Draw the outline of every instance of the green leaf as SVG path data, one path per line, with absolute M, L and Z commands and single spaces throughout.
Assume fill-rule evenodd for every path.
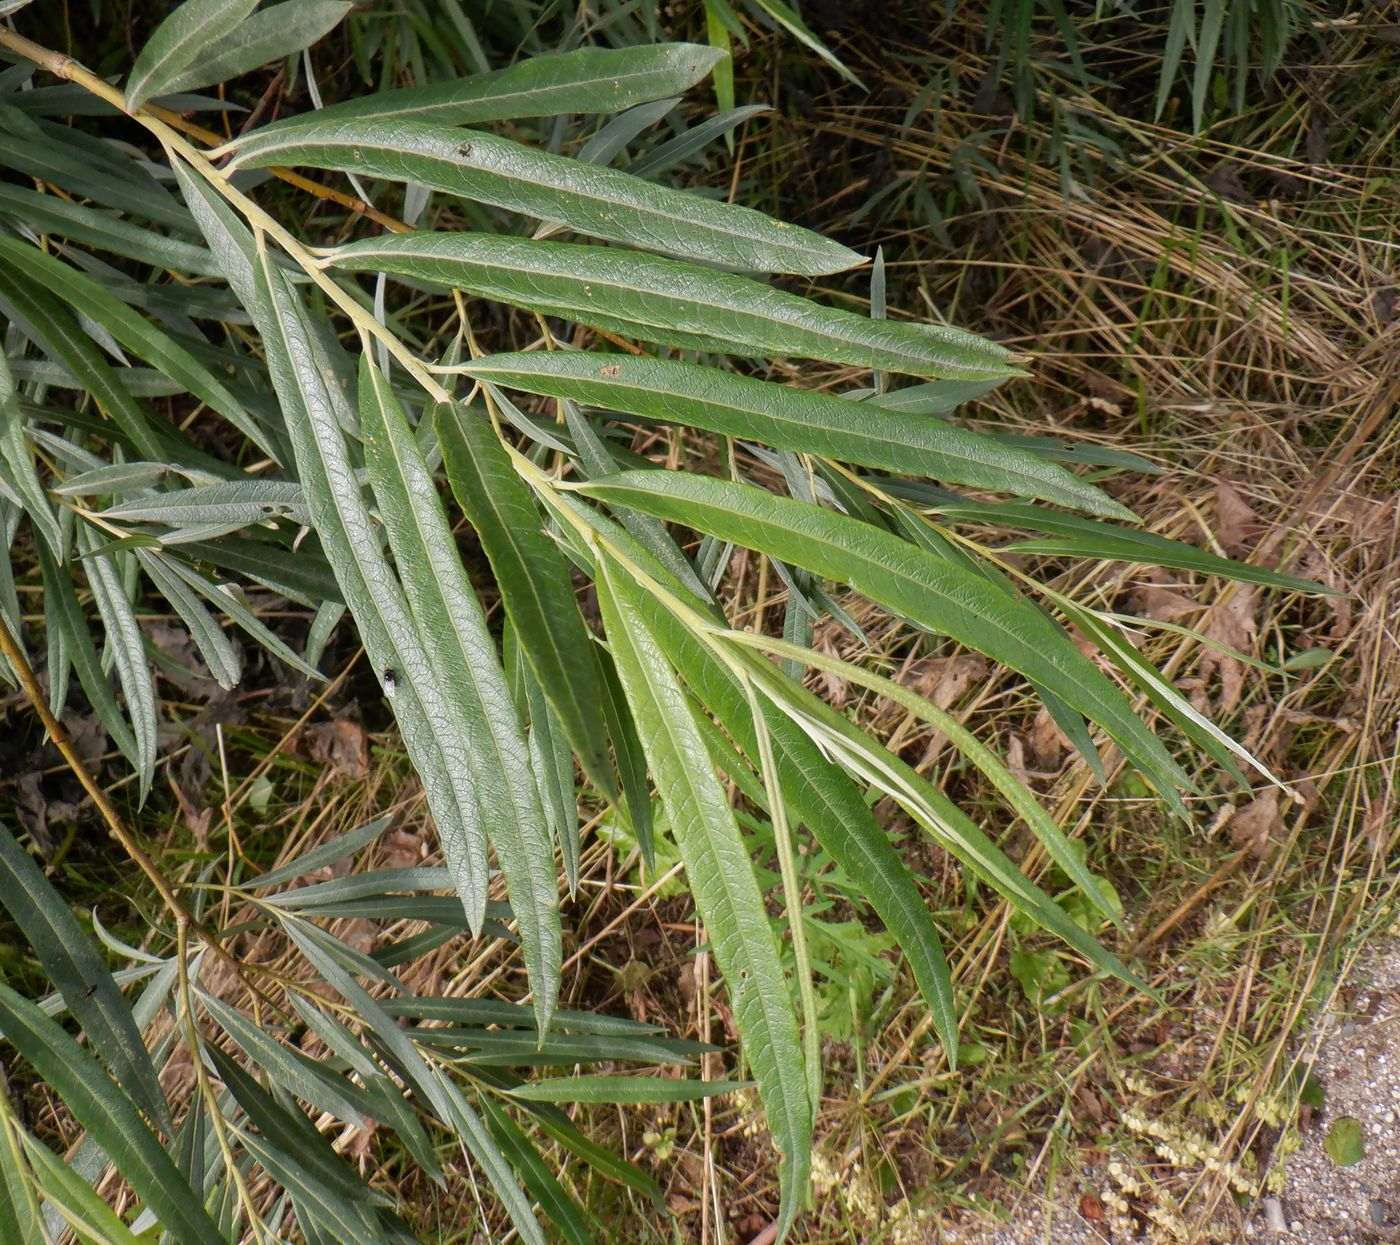
M 1342 1116 L 1333 1121 L 1324 1139 L 1324 1147 L 1328 1155 L 1337 1166 L 1344 1167 L 1359 1163 L 1366 1157 L 1365 1136 L 1363 1125 L 1354 1117 Z
M 434 421 L 447 476 L 455 497 L 475 530 L 487 556 L 516 640 L 590 779 L 612 800 L 618 796 L 608 759 L 602 711 L 602 682 L 596 647 L 580 614 L 569 568 L 556 543 L 547 534 L 532 495 L 513 470 L 507 452 L 489 422 L 460 404 L 438 407 Z
M 132 1230 L 74 1168 L 60 1160 L 48 1147 L 26 1133 L 23 1137 L 25 1154 L 37 1188 L 42 1191 L 44 1206 L 56 1211 L 73 1230 L 76 1238 L 86 1245 L 142 1245 Z M 38 1231 L 36 1222 L 36 1233 L 32 1239 L 35 1244 L 52 1239 Z
M 535 1014 L 526 1006 L 492 998 L 417 995 L 384 1001 L 384 1010 L 391 1015 L 452 1022 L 460 1025 L 491 1026 L 535 1029 Z M 661 1027 L 607 1014 L 556 1008 L 552 1024 L 553 1029 L 602 1036 L 654 1036 L 663 1032 Z
M 392 704 L 411 760 L 423 781 L 427 798 L 473 932 L 479 930 L 484 916 L 487 881 L 486 837 L 463 732 L 444 692 L 399 583 L 387 561 L 367 509 L 343 430 L 354 422 L 324 335 L 316 332 L 298 298 L 267 256 L 255 251 L 252 238 L 213 191 L 177 163 L 176 170 L 190 206 L 239 297 L 258 323 L 311 517 L 374 669 Z
M 347 1123 L 366 1128 L 367 1103 L 362 1089 L 332 1072 L 320 1061 L 278 1041 L 263 1026 L 253 1023 L 242 1012 L 200 990 L 199 998 L 211 1018 L 244 1052 L 256 1066 L 295 1097 Z
M 399 274 L 659 344 L 735 355 L 802 357 L 924 376 L 970 379 L 999 379 L 1019 374 L 1015 358 L 1005 348 L 952 327 L 874 320 L 812 301 L 746 277 L 643 253 L 572 243 L 527 240 L 487 234 L 457 233 L 374 238 L 335 249 L 326 262 L 341 269 Z
M 215 275 L 218 271 L 208 250 L 180 239 L 170 238 L 127 221 L 114 212 L 71 202 L 56 195 L 5 183 L 0 185 L 0 213 L 42 235 L 52 234 L 159 268 L 203 275 Z
M 106 207 L 132 213 L 136 217 L 186 231 L 190 225 L 188 213 L 148 172 L 126 156 L 119 155 L 107 141 L 93 137 L 86 140 L 96 148 L 78 141 L 87 137 L 69 127 L 47 123 L 29 138 L 0 131 L 0 164 L 82 197 L 92 199 Z
M 303 526 L 309 521 L 301 485 L 291 481 L 244 479 L 185 488 L 170 492 L 139 497 L 113 506 L 102 512 L 104 518 L 126 522 L 162 523 L 172 527 L 237 524 L 248 525 L 284 518 Z
M 930 1009 L 936 1029 L 948 1052 L 956 1052 L 958 1023 L 952 984 L 941 939 L 912 875 L 854 782 L 827 758 L 790 718 L 765 700 L 765 723 L 773 741 L 779 785 L 813 836 L 854 882 L 901 946 Z M 757 732 L 748 700 L 733 673 L 666 610 L 658 606 L 648 612 L 648 622 L 673 665 L 747 756 L 757 755 Z
M 32 1140 L 21 1128 L 7 1097 L 0 1092 L 0 1238 L 15 1245 L 51 1245 L 51 1237 L 44 1229 L 43 1220 L 24 1149 Z
M 545 1030 L 558 993 L 562 954 L 554 855 L 549 828 L 518 717 L 486 618 L 464 569 L 433 480 L 405 416 L 386 379 L 364 355 L 360 361 L 360 416 L 368 470 L 414 619 L 444 695 L 451 728 L 460 734 L 480 813 L 506 877 L 513 913 L 517 919 L 541 1030 Z
M 526 1198 L 522 1194 L 515 1180 L 509 1163 L 479 1117 L 453 1082 L 444 1079 L 441 1085 L 447 1111 L 444 1119 L 484 1172 L 506 1209 L 514 1226 L 527 1245 L 546 1245 L 544 1236 Z
M 164 93 L 188 66 L 204 55 L 209 45 L 237 28 L 256 6 L 259 0 L 186 0 L 160 24 L 142 49 L 128 77 L 125 105 L 133 112 L 152 97 Z
M 358 853 L 379 838 L 391 824 L 392 818 L 386 815 L 318 846 L 282 866 L 251 878 L 244 884 L 244 888 L 266 889 L 283 885 Z
M 656 1181 L 636 1164 L 621 1158 L 579 1130 L 561 1109 L 552 1105 L 525 1101 L 521 1104 L 537 1121 L 544 1132 L 604 1177 L 633 1190 L 649 1200 L 654 1208 L 662 1211 L 665 1204 Z
M 979 434 L 942 421 L 895 416 L 866 404 L 686 363 L 637 357 L 555 351 L 498 355 L 467 365 L 464 370 L 475 379 L 734 437 L 758 440 L 774 447 L 906 474 L 1029 496 L 1099 513 L 1131 517 L 1131 513 L 1093 486 L 1084 484 L 1063 468 Z
M 48 290 L 10 265 L 0 265 L 0 306 L 6 303 L 25 335 L 31 337 L 48 356 L 68 370 L 90 394 L 102 412 L 112 420 L 142 458 L 155 461 L 188 460 L 177 433 L 157 427 L 153 418 L 128 392 L 89 335 L 82 328 L 73 309 L 54 298 Z
M 144 560 L 147 556 L 158 563 L 167 574 L 176 577 L 227 615 L 242 629 L 271 653 L 309 678 L 323 680 L 324 676 L 301 658 L 259 620 L 244 600 L 241 587 L 233 583 L 215 584 L 175 558 L 158 555 L 144 555 L 138 551 L 138 557 Z
M 564 225 L 586 235 L 736 268 L 815 275 L 838 272 L 860 263 L 860 257 L 848 248 L 805 229 L 782 223 L 754 210 L 657 185 L 612 168 L 554 155 L 494 134 L 404 121 L 353 120 L 300 124 L 286 131 L 255 132 L 220 150 L 234 151 L 231 169 L 295 164 L 408 182 Z
M 1343 594 L 1315 581 L 1217 556 L 1191 545 L 1140 529 L 1127 529 L 1016 502 L 982 503 L 951 499 L 937 504 L 938 511 L 950 518 L 1044 532 L 1046 536 L 1017 541 L 1005 547 L 1009 552 L 1070 557 L 1089 557 L 1179 569 L 1267 586 L 1331 595 Z
M 43 280 L 44 285 L 96 323 L 109 331 L 117 341 L 141 356 L 182 387 L 222 415 L 267 455 L 277 458 L 265 434 L 230 390 L 187 350 L 87 275 L 33 246 L 8 238 L 0 238 L 0 260 Z
M 813 1120 L 793 1004 L 748 851 L 717 778 L 682 688 L 645 624 L 638 592 L 605 560 L 599 560 L 599 601 L 617 668 L 681 853 L 698 911 L 708 931 L 717 964 L 725 979 L 745 1057 L 754 1073 L 776 1145 L 782 1155 L 778 1240 L 786 1234 L 805 1194 L 808 1181 Z
M 70 571 L 57 565 L 49 551 L 41 545 L 36 548 L 43 581 L 47 626 L 65 635 L 66 650 L 88 700 L 111 739 L 133 766 L 141 766 L 141 754 L 134 735 L 116 700 L 89 630 L 86 618 L 77 597 Z
M 299 52 L 320 39 L 340 22 L 353 6 L 350 0 L 287 0 L 254 13 L 235 30 L 205 49 L 192 65 L 166 82 L 163 89 L 166 94 L 187 91 L 215 83 L 222 83 Z
M 566 52 L 531 56 L 505 68 L 466 78 L 380 92 L 330 105 L 311 116 L 292 117 L 264 128 L 259 134 L 281 133 L 311 121 L 368 120 L 429 122 L 440 125 L 458 125 L 575 113 L 618 112 L 644 102 L 679 95 L 705 77 L 722 54 L 701 45 L 670 43 L 617 49 L 586 47 Z
M 61 561 L 66 551 L 66 542 L 39 476 L 23 431 L 23 419 L 8 359 L 0 353 L 0 478 L 18 495 L 34 528 L 56 558 Z
M 1186 816 L 1178 788 L 1192 789 L 1191 781 L 1134 713 L 1126 699 L 1073 644 L 1068 635 L 1032 604 L 1013 598 L 980 575 L 860 521 L 816 506 L 775 496 L 758 488 L 697 475 L 655 471 L 634 471 L 613 477 L 611 481 L 578 486 L 580 491 L 756 549 L 782 561 L 847 584 L 872 599 L 1015 670 L 1047 689 L 1103 728 L 1180 816 Z
M 505 1156 L 521 1178 L 527 1190 L 572 1245 L 593 1245 L 593 1238 L 588 1229 L 584 1209 L 562 1187 L 553 1172 L 526 1135 L 505 1110 L 488 1095 L 482 1095 L 479 1101 L 488 1126 Z
M 117 671 L 134 737 L 140 788 L 139 800 L 143 803 L 152 786 L 157 758 L 157 709 L 153 675 L 146 656 L 143 634 L 111 556 L 97 552 L 98 538 L 91 527 L 85 525 L 79 529 L 79 547 L 83 555 L 88 582 L 104 626 Z
M 325 1182 L 319 1173 L 307 1163 L 303 1151 L 299 1149 L 289 1153 L 263 1135 L 235 1128 L 236 1138 L 249 1153 L 287 1193 L 291 1199 L 308 1244 L 331 1243 L 335 1245 L 388 1245 L 388 1240 L 372 1209 L 346 1196 L 342 1190 Z
M 295 551 L 273 540 L 261 540 L 243 536 L 223 536 L 216 540 L 184 543 L 172 552 L 176 557 L 198 559 L 200 563 L 243 575 L 296 602 L 311 607 L 318 607 L 325 603 L 341 603 L 341 590 L 329 566 L 316 548 L 314 541 L 299 541 Z
M 513 1098 L 558 1103 L 605 1103 L 624 1104 L 689 1102 L 736 1091 L 752 1084 L 744 1081 L 706 1081 L 606 1074 L 555 1078 L 529 1082 L 511 1091 Z
M 168 1232 L 185 1245 L 224 1245 L 223 1238 L 197 1196 L 183 1178 L 126 1093 L 116 1087 L 101 1068 L 58 1024 L 48 1018 L 31 1002 L 0 983 L 0 1026 L 5 1036 L 33 1066 L 80 1125 L 88 1131 Z
M 162 1132 L 171 1132 L 170 1114 L 154 1068 L 131 1011 L 93 943 L 58 892 L 7 828 L 0 824 L 0 903 L 22 930 L 54 988 L 62 994 L 66 1008 L 86 1032 L 90 1048 L 99 1054 L 132 1098 Z
M 364 1184 L 300 1110 L 284 1107 L 233 1058 L 215 1045 L 209 1044 L 204 1049 L 218 1074 L 265 1140 L 283 1153 L 297 1156 L 297 1166 L 312 1173 L 323 1186 L 354 1202 L 363 1204 L 386 1203 L 387 1199 Z
M 946 413 L 996 387 L 997 381 L 935 381 L 873 395 L 867 399 L 868 404 L 875 405 L 892 413 L 919 416 L 929 416 Z

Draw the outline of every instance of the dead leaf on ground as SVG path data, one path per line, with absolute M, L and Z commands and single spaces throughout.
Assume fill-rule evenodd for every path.
M 1135 614 L 1159 622 L 1176 623 L 1199 612 L 1201 607 L 1197 601 L 1183 592 L 1156 585 L 1144 585 L 1133 589 L 1129 598 L 1130 607 Z
M 990 667 L 986 659 L 977 654 L 961 654 L 953 657 L 936 658 L 907 663 L 895 681 L 916 691 L 942 710 L 947 711 L 974 686 L 982 683 L 987 679 Z M 915 767 L 922 773 L 935 761 L 947 743 L 946 736 L 939 730 L 930 730 L 923 753 Z M 879 703 L 882 712 L 903 715 L 904 708 L 882 697 Z
M 1213 608 L 1202 631 L 1209 640 L 1249 656 L 1258 634 L 1254 613 L 1256 595 L 1251 591 L 1239 590 L 1228 602 Z M 1238 707 L 1243 691 L 1245 665 L 1236 658 L 1213 647 L 1203 649 L 1200 667 L 1200 678 L 1208 683 L 1212 676 L 1219 676 L 1220 690 L 1216 712 L 1222 715 Z
M 1278 807 L 1279 793 L 1277 788 L 1269 787 L 1249 803 L 1237 811 L 1229 823 L 1233 845 L 1238 849 L 1246 850 L 1257 859 L 1266 859 L 1285 836 L 1285 826 Z
M 380 842 L 384 867 L 389 868 L 413 867 L 423 864 L 429 855 L 427 844 L 422 837 L 409 831 L 400 829 L 389 832 Z
M 309 758 L 318 764 L 329 765 L 334 773 L 353 779 L 366 779 L 370 773 L 369 736 L 363 725 L 346 718 L 308 727 L 305 733 Z
M 1069 740 L 1048 710 L 1043 707 L 1037 713 L 1027 739 L 1032 759 L 1038 768 L 1051 772 L 1057 771 L 1065 754 L 1072 746 Z
M 213 810 L 208 804 L 200 807 L 179 782 L 171 776 L 169 784 L 175 796 L 183 818 L 194 839 L 199 851 L 207 850 L 209 842 L 209 828 L 211 823 Z
M 910 666 L 900 681 L 913 688 L 939 708 L 946 711 L 973 686 L 986 680 L 989 668 L 987 660 L 978 654 L 962 654 L 952 657 L 930 659 Z
M 1235 557 L 1244 557 L 1254 548 L 1264 531 L 1264 527 L 1253 510 L 1234 486 L 1226 481 L 1219 481 L 1216 488 L 1215 502 L 1217 539 L 1226 552 Z

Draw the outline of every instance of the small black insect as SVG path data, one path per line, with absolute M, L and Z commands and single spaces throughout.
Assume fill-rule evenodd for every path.
M 472 144 L 469 143 L 460 145 L 457 149 L 457 154 L 464 158 L 470 158 L 473 153 L 473 149 Z
M 385 690 L 387 694 L 392 695 L 396 689 L 396 673 L 391 667 L 383 672 L 382 681 Z

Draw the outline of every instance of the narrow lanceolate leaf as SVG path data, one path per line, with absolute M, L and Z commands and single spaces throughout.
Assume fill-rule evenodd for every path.
M 610 798 L 616 798 L 616 784 L 607 760 L 601 673 L 596 648 L 579 611 L 569 568 L 557 544 L 546 535 L 533 497 L 511 466 L 508 455 L 490 423 L 471 410 L 457 404 L 438 408 L 434 421 L 448 479 L 459 504 L 477 533 L 501 593 L 502 602 L 522 652 L 590 779 Z
M 0 306 L 15 316 L 20 328 L 52 359 L 63 367 L 88 391 L 97 404 L 144 459 L 159 461 L 182 457 L 179 438 L 156 424 L 148 411 L 128 392 L 89 335 L 84 331 L 73 310 L 53 297 L 48 290 L 32 281 L 26 273 L 0 265 Z
M 137 58 L 128 79 L 126 101 L 128 109 L 135 111 L 147 100 L 166 91 L 185 69 L 205 53 L 209 44 L 234 30 L 256 7 L 258 0 L 185 0 L 154 32 Z
M 142 761 L 135 736 L 122 713 L 104 670 L 68 569 L 59 566 L 46 548 L 40 545 L 37 549 L 43 583 L 47 625 L 65 635 L 66 650 L 89 702 L 112 740 L 132 765 L 139 767 Z
M 754 210 L 655 185 L 615 169 L 554 155 L 494 134 L 405 121 L 351 120 L 300 124 L 290 130 L 255 133 L 236 141 L 232 166 L 305 165 L 412 183 L 565 225 L 579 233 L 713 263 L 757 271 L 821 275 L 843 270 L 861 262 L 857 253 L 816 233 L 772 219 Z
M 0 477 L 19 497 L 31 522 L 56 558 L 62 560 L 65 550 L 65 543 L 58 522 L 40 479 L 23 430 L 23 419 L 12 374 L 7 359 L 0 353 Z
M 622 684 L 637 721 L 644 748 L 678 843 L 694 898 L 728 990 L 745 1057 L 756 1079 L 774 1140 L 783 1157 L 780 1181 L 782 1195 L 777 1239 L 782 1239 L 792 1222 L 807 1188 L 813 1121 L 792 999 L 751 861 L 683 690 L 646 626 L 637 590 L 600 558 L 599 601 Z
M 705 77 L 723 53 L 702 45 L 672 43 L 619 49 L 587 47 L 561 53 L 532 56 L 506 68 L 462 79 L 380 92 L 328 106 L 311 116 L 294 117 L 275 124 L 258 133 L 283 132 L 311 121 L 376 120 L 428 122 L 447 126 L 574 113 L 617 112 L 641 103 L 679 95 Z
M 800 818 L 820 844 L 860 887 L 887 928 L 896 936 L 932 1012 L 935 1027 L 955 1064 L 957 1041 L 957 1017 L 952 983 L 941 940 L 911 873 L 866 802 L 862 789 L 837 765 L 833 765 L 794 720 L 765 699 L 766 725 L 772 739 L 780 785 Z M 732 667 L 715 648 L 657 597 L 638 601 L 650 628 L 671 664 L 683 675 L 687 687 L 702 702 L 746 755 L 756 755 L 758 735 L 748 695 Z M 657 581 L 677 600 L 705 609 L 659 561 L 615 522 L 563 495 L 554 499 L 597 530 L 638 569 Z M 741 659 L 751 666 L 754 658 L 746 652 Z
M 121 344 L 141 356 L 184 389 L 220 413 L 267 454 L 272 454 L 265 435 L 224 383 L 158 326 L 146 320 L 94 279 L 40 250 L 16 239 L 0 238 L 0 260 L 42 280 L 45 286 L 107 330 Z
M 1133 712 L 1127 700 L 1072 643 L 1067 634 L 1031 603 L 1016 599 L 974 572 L 855 519 L 816 506 L 778 497 L 756 487 L 694 475 L 656 471 L 627 472 L 607 482 L 579 486 L 586 493 L 756 549 L 778 559 L 848 585 L 867 596 L 1018 671 L 1100 725 L 1178 813 L 1185 816 L 1178 789 L 1193 786 L 1162 745 Z
M 145 653 L 143 636 L 117 570 L 109 555 L 92 553 L 99 546 L 99 537 L 85 524 L 80 531 L 80 548 L 87 556 L 84 561 L 88 581 L 105 628 L 123 693 L 136 747 L 141 803 L 146 799 L 154 779 L 157 745 L 157 721 L 156 698 L 152 672 Z
M 46 1081 L 71 1115 L 93 1138 L 173 1238 L 190 1245 L 223 1245 L 224 1238 L 206 1212 L 199 1197 L 182 1176 L 125 1091 L 116 1087 L 93 1057 L 31 1001 L 0 984 L 0 1031 Z
M 169 94 L 187 91 L 240 76 L 273 61 L 298 53 L 321 38 L 338 24 L 351 9 L 350 0 L 286 0 L 254 13 L 237 28 L 208 48 L 187 68 L 166 83 L 162 90 Z
M 136 556 L 157 590 L 169 603 L 185 624 L 195 645 L 214 679 L 227 691 L 237 685 L 241 677 L 241 660 L 232 642 L 217 621 L 182 577 L 169 568 L 162 556 L 145 549 L 136 549 Z
M 897 472 L 1037 498 L 1101 514 L 1130 515 L 1099 489 L 1084 483 L 1062 467 L 969 430 L 936 419 L 899 417 L 873 406 L 683 362 L 637 357 L 555 351 L 498 355 L 474 362 L 464 370 L 472 377 L 508 387 L 764 443 L 779 448 Z
M 15 1245 L 50 1245 L 52 1236 L 45 1230 L 38 1197 L 30 1178 L 31 1172 L 25 1154 L 25 1142 L 29 1139 L 22 1129 L 7 1098 L 0 1094 L 0 1238 Z
M 252 237 L 215 193 L 177 164 L 176 171 L 190 207 L 239 297 L 260 330 L 311 518 L 377 675 L 395 711 L 409 755 L 423 781 L 428 802 L 471 927 L 478 932 L 484 919 L 488 872 L 486 831 L 475 791 L 467 740 L 454 726 L 455 718 L 399 584 L 389 565 L 366 507 L 342 429 L 353 421 L 324 337 L 314 332 L 305 311 L 280 272 L 254 248 Z
M 540 1031 L 545 1031 L 557 996 L 562 954 L 552 839 L 518 717 L 485 615 L 467 577 L 433 480 L 402 409 L 387 380 L 363 355 L 359 383 L 361 425 L 370 477 L 416 624 L 445 694 L 454 728 L 462 731 L 478 803 L 506 878 L 530 976 Z
M 512 1096 L 518 1099 L 559 1103 L 598 1103 L 627 1104 L 694 1101 L 744 1088 L 749 1082 L 735 1081 L 707 1081 L 604 1074 L 546 1079 L 527 1083 L 512 1090 Z
M 765 722 L 773 743 L 779 785 L 814 838 L 852 880 L 898 942 L 931 1009 L 935 1027 L 953 1065 L 956 1061 L 958 1027 L 953 988 L 942 942 L 913 877 L 855 783 L 839 767 L 832 765 L 795 723 L 764 700 Z M 664 606 L 657 602 L 648 609 L 647 620 L 670 661 L 684 675 L 687 684 L 747 756 L 757 754 L 757 730 L 747 696 L 733 672 Z
M 1195 546 L 1142 529 L 1129 529 L 1048 511 L 1028 504 L 1010 502 L 991 504 L 951 500 L 937 505 L 939 512 L 951 518 L 1041 532 L 1045 535 L 1015 542 L 1009 549 L 1032 554 L 1110 559 L 1169 567 L 1263 585 L 1333 595 L 1337 591 L 1312 580 L 1214 555 Z
M 52 985 L 62 994 L 67 1009 L 86 1032 L 89 1046 L 103 1059 L 135 1103 L 161 1131 L 171 1131 L 169 1111 L 153 1066 L 132 1014 L 93 942 L 74 917 L 68 905 L 6 827 L 0 825 L 0 903 L 24 933 Z
M 305 524 L 308 518 L 301 485 L 291 481 L 245 479 L 186 488 L 171 492 L 139 497 L 131 501 L 119 503 L 103 512 L 103 518 L 125 522 L 154 522 L 173 526 L 216 524 L 253 524 L 284 517 L 297 524 Z
M 827 306 L 746 277 L 638 252 L 573 243 L 538 241 L 475 233 L 423 234 L 368 239 L 336 249 L 327 262 L 341 269 L 399 274 L 663 345 L 746 356 L 803 357 L 921 376 L 968 380 L 999 379 L 1018 374 L 1016 360 L 1007 349 L 956 328 L 874 320 Z
M 572 1196 L 565 1191 L 554 1173 L 524 1132 L 501 1106 L 489 1095 L 483 1094 L 479 1099 L 483 1114 L 494 1138 L 529 1193 L 559 1229 L 564 1238 L 572 1245 L 593 1245 L 593 1238 L 588 1228 L 586 1212 Z

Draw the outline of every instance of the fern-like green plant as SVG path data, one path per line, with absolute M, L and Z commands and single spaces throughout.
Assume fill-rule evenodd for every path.
M 821 1074 L 805 920 L 774 922 L 720 772 L 770 824 L 788 914 L 801 914 L 798 845 L 808 835 L 863 892 L 902 950 L 953 1065 L 958 1012 L 939 930 L 871 802 L 885 796 L 976 879 L 1105 973 L 1132 976 L 940 789 L 805 687 L 803 670 L 825 670 L 891 698 L 948 735 L 1106 921 L 1114 911 L 1057 824 L 989 747 L 923 696 L 809 646 L 832 580 L 1021 674 L 1098 771 L 1108 744 L 1182 817 L 1191 779 L 1131 706 L 1136 693 L 1231 774 L 1247 756 L 1139 655 L 1116 619 L 1050 591 L 1002 555 L 1014 550 L 1146 562 L 1306 591 L 1316 588 L 1134 529 L 1132 513 L 1065 464 L 1064 446 L 983 436 L 943 418 L 961 402 L 1022 371 L 1004 348 L 951 327 L 856 315 L 767 279 L 846 272 L 862 257 L 816 233 L 529 141 L 529 118 L 627 113 L 682 94 L 716 67 L 713 49 L 669 44 L 545 55 L 473 78 L 384 90 L 254 128 L 212 149 L 171 106 L 200 107 L 187 93 L 300 50 L 345 15 L 345 3 L 187 0 L 148 39 L 121 91 L 68 59 L 3 29 L 0 47 L 16 63 L 0 77 L 0 310 L 0 516 L 13 553 L 0 580 L 4 664 L 60 743 L 71 673 L 148 796 L 159 768 L 159 705 L 139 603 L 162 597 L 224 687 L 241 678 L 235 626 L 301 677 L 315 678 L 323 641 L 347 612 L 394 714 L 439 835 L 443 865 L 300 880 L 372 846 L 381 821 L 258 875 L 237 862 L 176 883 L 163 876 L 70 748 L 119 845 L 147 874 L 167 907 L 139 949 L 96 931 L 122 968 L 115 972 L 24 848 L 0 830 L 0 901 L 25 933 L 54 992 L 38 1002 L 0 987 L 0 1031 L 63 1102 L 86 1138 L 65 1164 L 0 1095 L 0 1239 L 19 1242 L 144 1239 L 385 1242 L 411 1239 L 390 1197 L 363 1182 L 306 1115 L 389 1128 L 427 1173 L 436 1174 L 435 1135 L 460 1144 L 524 1241 L 543 1242 L 538 1211 L 570 1241 L 590 1240 L 589 1219 L 534 1148 L 542 1135 L 637 1193 L 658 1197 L 650 1177 L 582 1136 L 559 1103 L 681 1100 L 725 1091 L 731 1083 L 575 1071 L 596 1063 L 687 1064 L 703 1049 L 632 1022 L 561 1010 L 560 865 L 572 895 L 581 866 L 574 769 L 650 859 L 653 782 L 742 1038 L 733 1066 L 753 1077 L 781 1163 L 780 1239 L 803 1206 Z M 414 995 L 395 970 L 464 931 L 518 939 L 533 994 L 528 1004 Z M 769 558 L 789 588 L 783 638 L 735 628 L 716 592 L 735 546 Z M 298 169 L 343 175 L 317 191 L 390 226 L 326 247 L 300 236 L 267 174 L 308 187 Z M 831 396 L 758 377 L 763 359 L 815 359 L 918 381 Z M 665 471 L 628 448 L 636 425 L 678 427 L 727 446 L 713 473 Z M 504 607 L 505 645 L 492 630 L 452 537 L 457 508 L 476 531 Z M 483 301 L 529 312 L 539 333 L 529 349 L 482 355 L 475 330 Z M 390 184 L 419 205 L 438 194 L 467 229 L 414 232 L 363 202 L 389 202 Z M 365 955 L 326 928 L 342 917 L 423 922 L 423 930 Z M 455 307 L 446 337 L 420 338 L 385 293 L 390 288 Z M 239 450 L 224 454 L 151 404 L 169 396 L 227 423 Z M 259 616 L 269 594 L 314 612 L 310 646 L 297 651 Z M 293 954 L 275 973 L 238 959 L 230 940 L 253 931 L 274 934 Z M 22 625 L 15 574 L 43 580 L 43 658 Z M 195 1090 L 172 1109 L 158 1075 L 177 1050 L 190 1055 Z M 92 1188 L 110 1163 L 136 1197 L 121 1217 Z M 579 612 L 577 574 L 597 588 L 601 630 Z M 1068 622 L 1097 644 L 1111 677 L 1070 640 Z M 1029 533 L 1011 545 L 985 545 L 988 526 Z M 309 1058 L 291 1038 L 309 1031 L 325 1055 Z

